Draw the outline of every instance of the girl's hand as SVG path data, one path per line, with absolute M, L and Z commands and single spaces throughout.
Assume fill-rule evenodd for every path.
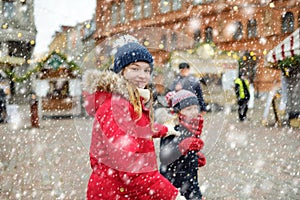
M 165 137 L 167 135 L 168 131 L 168 127 L 157 123 L 154 123 L 154 135 L 153 133 L 152 138 L 158 138 Z

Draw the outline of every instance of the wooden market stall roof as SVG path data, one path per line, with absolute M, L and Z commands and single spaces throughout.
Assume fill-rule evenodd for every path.
M 78 77 L 79 66 L 73 61 L 68 61 L 66 57 L 62 54 L 58 53 L 54 51 L 40 62 L 38 62 L 36 68 L 38 68 L 37 78 L 41 79 L 58 78 L 74 78 Z

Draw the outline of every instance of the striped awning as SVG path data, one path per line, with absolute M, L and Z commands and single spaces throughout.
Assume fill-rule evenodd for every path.
M 300 28 L 298 28 L 290 35 L 286 38 L 268 53 L 266 57 L 267 62 L 271 63 L 275 63 L 288 57 L 290 57 L 296 55 L 300 55 L 300 42 L 299 38 L 300 34 Z

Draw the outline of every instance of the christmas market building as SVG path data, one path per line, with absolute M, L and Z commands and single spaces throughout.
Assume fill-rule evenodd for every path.
M 34 93 L 37 95 L 39 103 L 39 116 L 44 117 L 48 117 L 73 116 L 81 114 L 81 92 L 79 67 L 72 61 L 68 61 L 65 56 L 56 52 L 53 52 L 42 61 L 37 63 L 35 77 L 33 83 Z

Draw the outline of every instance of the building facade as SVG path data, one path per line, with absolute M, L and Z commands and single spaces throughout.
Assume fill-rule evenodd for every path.
M 87 54 L 91 52 L 95 46 L 95 41 L 92 36 L 95 31 L 95 23 L 94 18 L 77 24 L 74 26 L 61 26 L 61 30 L 56 32 L 49 46 L 49 52 L 50 54 L 54 51 L 58 52 L 67 56 L 68 60 L 72 60 L 80 65 L 83 61 Z
M 0 70 L 9 70 L 20 76 L 27 71 L 29 65 L 29 61 L 32 56 L 35 44 L 37 30 L 36 29 L 34 18 L 34 0 L 1 0 L 0 3 Z M 23 94 L 29 89 L 28 84 L 20 83 L 16 83 L 12 80 L 10 80 L 12 93 L 19 93 Z
M 243 70 L 246 70 L 257 91 L 267 91 L 271 89 L 275 80 L 280 80 L 280 72 L 265 67 L 265 55 L 274 47 L 297 28 L 300 26 L 300 2 L 296 0 L 287 1 L 285 0 L 238 0 L 234 1 L 230 0 L 191 0 L 187 1 L 179 0 L 117 0 L 105 1 L 97 0 L 96 17 L 96 32 L 94 36 L 98 45 L 107 38 L 111 37 L 120 33 L 130 33 L 137 37 L 144 45 L 149 47 L 154 56 L 157 65 L 167 62 L 171 51 L 176 50 L 194 48 L 197 44 L 205 42 L 213 42 L 217 47 L 226 52 L 230 56 L 238 56 L 241 60 Z

